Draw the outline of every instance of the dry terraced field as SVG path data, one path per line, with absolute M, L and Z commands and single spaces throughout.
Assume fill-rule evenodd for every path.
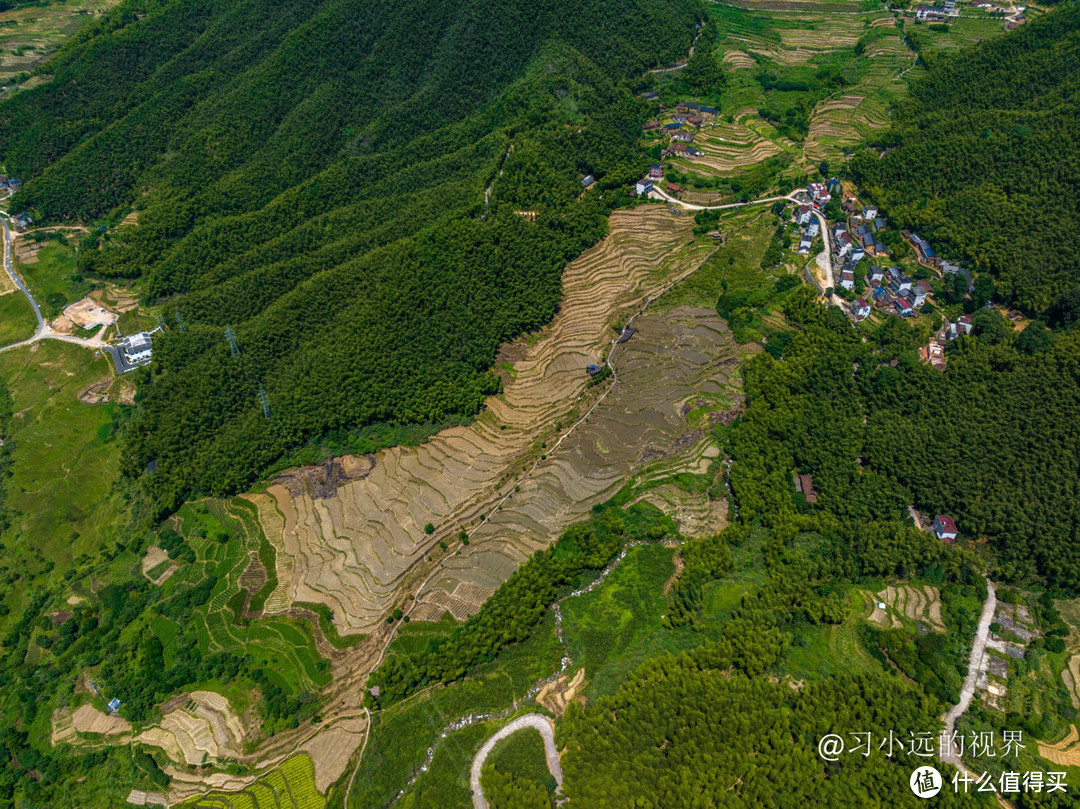
M 442 541 L 455 541 L 460 529 L 474 530 L 472 544 L 459 556 L 450 556 L 424 595 L 416 617 L 436 618 L 446 610 L 465 618 L 531 552 L 553 540 L 560 529 L 617 488 L 622 477 L 648 445 L 656 452 L 679 430 L 676 399 L 687 396 L 707 371 L 709 359 L 726 351 L 725 328 L 713 312 L 688 312 L 662 323 L 641 319 L 641 333 L 616 354 L 627 380 L 606 403 L 523 482 L 522 476 L 601 392 L 604 386 L 588 387 L 585 365 L 604 361 L 617 325 L 672 280 L 697 268 L 709 249 L 691 244 L 691 221 L 655 205 L 613 214 L 610 235 L 567 267 L 560 314 L 542 333 L 508 346 L 503 357 L 514 365 L 503 394 L 490 398 L 485 411 L 469 426 L 445 430 L 419 448 L 397 447 L 378 454 L 374 469 L 363 479 L 348 481 L 325 500 L 275 484 L 266 491 L 273 503 L 256 496 L 263 532 L 279 550 L 279 589 L 267 602 L 267 611 L 298 601 L 327 604 L 341 634 L 372 631 L 400 601 L 407 578 Z M 494 502 L 513 494 L 482 528 L 475 530 Z M 423 528 L 428 522 L 436 528 L 429 536 Z

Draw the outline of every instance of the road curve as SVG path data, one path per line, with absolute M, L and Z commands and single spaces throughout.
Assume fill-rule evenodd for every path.
M 484 743 L 474 758 L 471 769 L 470 780 L 474 809 L 488 809 L 488 805 L 483 793 L 480 783 L 481 770 L 486 759 L 497 742 L 524 728 L 532 728 L 540 732 L 544 745 L 548 768 L 561 790 L 563 775 L 554 741 L 554 727 L 551 719 L 539 714 L 527 714 L 514 720 L 499 730 Z
M 986 644 L 996 608 L 996 592 L 994 584 L 987 578 L 987 595 L 973 641 L 968 664 L 968 671 L 961 688 L 959 700 L 944 716 L 945 736 L 951 736 L 955 730 L 956 723 L 969 707 L 972 700 L 985 651 Z M 954 748 L 949 755 L 942 755 L 941 760 L 953 765 L 963 772 L 971 775 Z
M 59 333 L 53 330 L 44 319 L 38 305 L 18 274 L 14 271 L 11 259 L 14 241 L 9 227 L 10 219 L 6 212 L 0 211 L 0 220 L 4 233 L 4 268 L 18 289 L 28 300 L 34 313 L 37 323 L 34 334 L 29 338 L 0 348 L 0 352 L 27 346 L 44 339 L 52 339 L 70 343 L 91 349 L 103 349 L 111 353 L 116 350 L 101 339 L 106 329 L 102 328 L 94 337 L 87 339 Z

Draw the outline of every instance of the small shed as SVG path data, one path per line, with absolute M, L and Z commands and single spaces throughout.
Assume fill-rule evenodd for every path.
M 812 476 L 809 474 L 794 474 L 794 482 L 796 491 L 802 494 L 808 503 L 816 503 L 818 500 L 818 494 L 813 485 Z

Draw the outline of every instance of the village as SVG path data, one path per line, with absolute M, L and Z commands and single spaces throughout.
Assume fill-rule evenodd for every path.
M 971 271 L 958 263 L 942 258 L 928 240 L 913 231 L 893 228 L 875 205 L 861 202 L 856 189 L 836 176 L 825 176 L 787 194 L 715 205 L 699 204 L 700 194 L 690 204 L 686 187 L 664 179 L 669 172 L 664 160 L 693 161 L 704 153 L 694 145 L 697 138 L 706 139 L 721 114 L 715 107 L 682 100 L 670 112 L 660 105 L 661 115 L 643 125 L 643 136 L 649 144 L 660 138 L 659 162 L 653 163 L 631 192 L 635 195 L 695 209 L 732 208 L 756 202 L 794 202 L 786 221 L 785 245 L 807 261 L 804 276 L 857 324 L 869 320 L 875 323 L 892 316 L 925 322 L 933 335 L 920 351 L 923 361 L 943 370 L 946 363 L 945 346 L 953 339 L 973 333 L 973 314 L 979 306 L 992 307 L 987 294 L 978 292 Z M 1018 312 L 1004 311 L 1005 317 L 1022 329 L 1022 319 Z M 647 100 L 659 102 L 656 91 L 641 94 Z M 587 187 L 594 181 L 591 175 L 581 182 Z M 708 234 L 716 240 L 722 237 L 718 230 Z

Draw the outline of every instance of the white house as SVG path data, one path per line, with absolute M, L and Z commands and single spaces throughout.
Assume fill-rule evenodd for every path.
M 817 236 L 820 230 L 819 222 L 815 219 L 807 223 L 806 231 L 808 236 L 812 238 Z
M 932 292 L 932 288 L 929 283 L 924 280 L 916 281 L 911 287 L 910 290 L 914 298 L 913 303 L 914 307 L 921 307 L 925 301 L 928 295 Z
M 871 305 L 866 299 L 861 297 L 856 299 L 851 305 L 851 311 L 853 316 L 856 321 L 861 321 L 868 317 L 871 311 Z
M 795 214 L 795 220 L 800 225 L 805 225 L 814 219 L 812 206 L 807 205 L 802 205 L 797 208 Z
M 136 334 L 125 337 L 118 341 L 117 348 L 122 352 L 127 363 L 131 365 L 142 365 L 148 363 L 151 358 L 151 352 L 152 332 L 140 332 Z
M 650 178 L 643 178 L 636 183 L 636 191 L 639 196 L 642 196 L 647 194 L 653 190 L 653 184 Z

